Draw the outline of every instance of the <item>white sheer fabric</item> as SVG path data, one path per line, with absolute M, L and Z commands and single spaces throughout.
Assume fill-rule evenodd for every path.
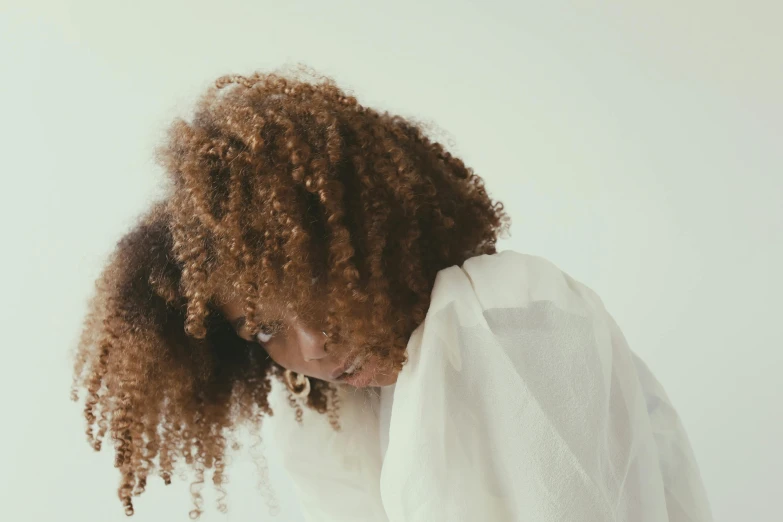
M 273 422 L 277 447 L 298 490 L 308 521 L 430 522 L 435 521 L 581 521 L 686 522 L 711 520 L 710 510 L 688 439 L 669 400 L 649 370 L 630 350 L 620 329 L 595 293 L 543 258 L 508 251 L 470 259 L 461 267 L 451 267 L 438 273 L 426 321 L 413 334 L 408 345 L 409 359 L 393 390 L 386 390 L 384 400 L 394 393 L 390 408 L 381 408 L 378 390 L 341 390 L 341 432 L 332 431 L 325 419 L 308 411 L 302 426 L 297 426 L 279 394 Z M 379 426 L 388 426 L 388 439 L 381 436 Z

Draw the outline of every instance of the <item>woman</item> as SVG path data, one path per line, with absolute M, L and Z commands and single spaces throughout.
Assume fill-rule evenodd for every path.
M 99 282 L 77 353 L 74 393 L 86 389 L 87 436 L 96 450 L 109 432 L 122 476 L 119 495 L 127 513 L 154 470 L 169 484 L 176 460 L 192 466 L 199 485 L 210 468 L 214 485 L 222 492 L 226 449 L 236 425 L 272 416 L 276 444 L 297 487 L 305 514 L 312 520 L 707 520 L 710 516 L 697 468 L 683 430 L 662 389 L 631 351 L 597 295 L 543 259 L 511 252 L 496 253 L 495 242 L 509 224 L 502 206 L 489 198 L 479 177 L 414 124 L 402 118 L 364 107 L 326 78 L 257 74 L 221 78 L 201 99 L 191 121 L 176 121 L 158 155 L 172 182 L 171 191 L 117 247 Z M 193 517 L 201 514 L 201 497 L 195 488 Z

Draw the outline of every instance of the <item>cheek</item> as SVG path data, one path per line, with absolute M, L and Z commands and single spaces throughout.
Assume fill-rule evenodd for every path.
M 274 339 L 265 344 L 265 349 L 270 358 L 276 363 L 284 368 L 301 373 L 306 373 L 307 366 L 299 355 L 297 350 L 283 338 L 278 339 Z
M 285 343 L 277 340 L 273 340 L 264 344 L 264 349 L 272 360 L 279 365 L 285 368 L 290 368 L 290 362 L 286 356 L 288 352 L 285 348 Z

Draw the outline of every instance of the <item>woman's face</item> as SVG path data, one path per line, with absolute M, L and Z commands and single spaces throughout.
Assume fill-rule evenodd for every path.
M 325 348 L 326 336 L 321 325 L 312 320 L 306 321 L 295 313 L 283 307 L 274 309 L 267 304 L 264 309 L 270 311 L 272 316 L 282 318 L 253 338 L 245 323 L 244 307 L 241 301 L 230 301 L 221 307 L 223 314 L 233 326 L 239 336 L 248 341 L 259 343 L 276 363 L 289 370 L 324 381 L 351 385 L 356 387 L 392 385 L 396 382 L 397 375 L 379 372 L 376 358 L 347 360 L 338 354 L 326 353 Z

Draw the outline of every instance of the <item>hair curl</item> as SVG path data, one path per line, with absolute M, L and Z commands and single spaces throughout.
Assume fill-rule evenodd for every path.
M 96 285 L 75 358 L 74 401 L 80 388 L 86 391 L 84 412 L 89 443 L 97 450 L 109 432 L 122 478 L 118 493 L 128 515 L 133 514 L 132 497 L 144 491 L 149 473 L 156 471 L 168 485 L 176 462 L 182 460 L 196 472 L 195 486 L 204 482 L 205 470 L 213 470 L 212 482 L 223 493 L 218 508 L 224 511 L 225 451 L 234 427 L 244 421 L 256 427 L 271 411 L 267 398 L 272 380 L 283 372 L 257 345 L 240 338 L 219 311 L 219 303 L 230 296 L 243 298 L 249 328 L 256 329 L 266 320 L 263 303 L 270 299 L 303 308 L 320 293 L 327 296 L 326 331 L 329 349 L 347 353 L 372 352 L 397 370 L 404 364 L 407 339 L 425 317 L 436 272 L 479 254 L 494 253 L 497 236 L 509 226 L 502 204 L 490 200 L 481 178 L 411 121 L 364 107 L 327 77 L 257 73 L 251 76 L 224 76 L 200 98 L 191 121 L 176 120 L 157 156 L 172 180 L 169 196 L 156 204 L 118 244 Z M 314 379 L 307 406 L 329 416 L 336 427 L 335 387 Z M 198 488 L 192 488 L 195 518 L 201 513 L 202 503 Z

